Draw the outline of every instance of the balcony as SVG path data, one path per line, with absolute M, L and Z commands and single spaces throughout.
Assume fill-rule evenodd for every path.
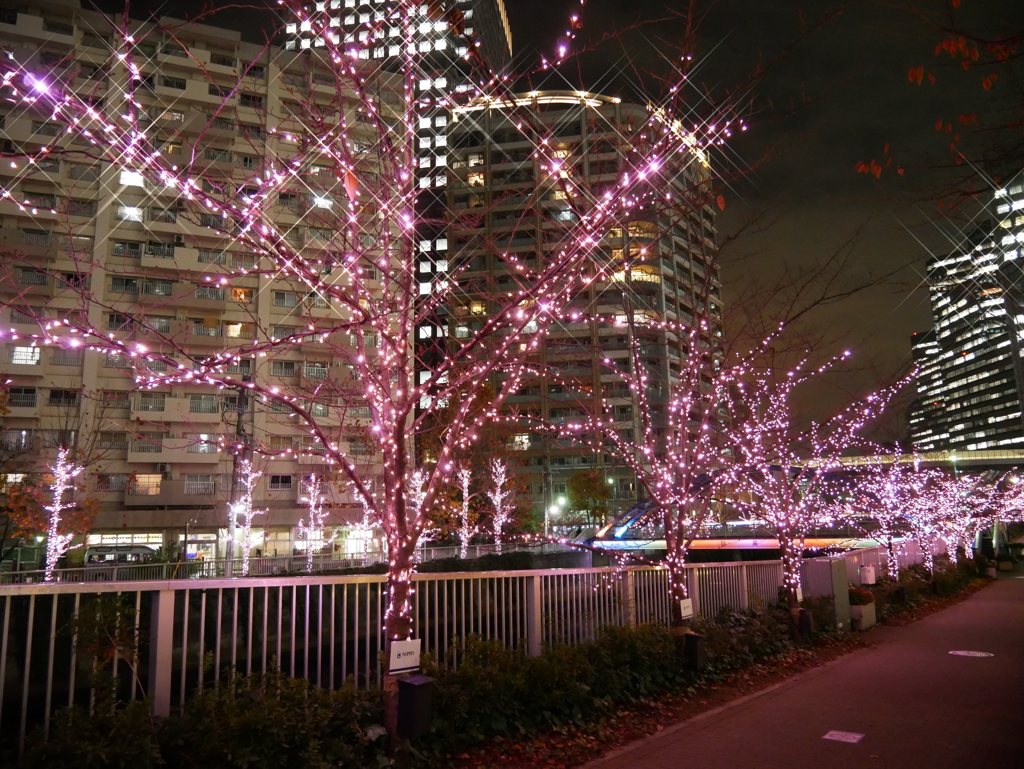
M 199 464 L 216 464 L 229 456 L 218 452 L 206 453 L 208 447 L 199 443 L 193 438 L 165 438 L 159 443 L 153 443 L 137 440 L 130 444 L 126 459 L 130 463 L 176 463 Z
M 175 480 L 162 480 L 157 484 L 142 484 L 138 482 L 129 482 L 124 493 L 124 507 L 195 506 L 215 505 L 217 491 L 215 482 Z
M 131 403 L 131 418 L 146 421 L 158 421 L 162 422 L 216 424 L 221 421 L 222 406 L 219 400 L 212 403 L 195 400 L 185 397 L 167 397 L 161 401 L 150 401 L 135 397 Z

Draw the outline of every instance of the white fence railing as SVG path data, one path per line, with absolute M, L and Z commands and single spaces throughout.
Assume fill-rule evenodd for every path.
M 322 687 L 337 687 L 350 677 L 359 687 L 378 685 L 381 679 L 382 623 L 385 601 L 383 575 L 286 577 L 12 585 L 0 589 L 0 733 L 23 743 L 28 727 L 48 724 L 54 710 L 72 703 L 90 706 L 88 673 L 94 661 L 81 659 L 74 630 L 78 618 L 101 600 L 118 596 L 131 607 L 142 643 L 135 675 L 120 675 L 121 699 L 150 695 L 159 714 L 182 706 L 188 694 L 212 685 L 232 670 L 247 674 L 277 665 L 288 675 L 305 678 Z M 423 574 L 414 575 L 415 635 L 442 664 L 457 666 L 461 647 L 471 633 L 537 654 L 550 645 L 591 641 L 602 626 L 670 621 L 666 571 L 647 567 L 630 569 L 599 568 Z M 696 612 L 710 616 L 726 604 L 756 606 L 774 599 L 781 583 L 781 563 L 693 565 L 687 571 Z M 113 672 L 126 673 L 127 660 L 114 658 Z M 207 655 L 212 656 L 213 666 L 203 665 Z

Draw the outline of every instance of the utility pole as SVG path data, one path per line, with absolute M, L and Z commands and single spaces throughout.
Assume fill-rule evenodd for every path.
M 231 487 L 228 505 L 228 539 L 226 545 L 226 576 L 234 577 L 235 543 L 237 520 L 235 509 L 239 497 L 240 481 L 240 466 L 242 461 L 247 459 L 251 460 L 250 436 L 246 433 L 244 422 L 244 415 L 247 411 L 248 396 L 246 387 L 240 386 L 238 390 L 238 399 L 235 405 L 236 417 L 235 433 L 236 437 L 236 443 L 242 443 L 242 449 L 235 448 L 233 454 Z M 243 382 L 250 381 L 251 375 L 243 373 L 242 378 Z

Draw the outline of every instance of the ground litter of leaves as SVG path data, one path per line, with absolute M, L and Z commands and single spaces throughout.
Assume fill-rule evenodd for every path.
M 611 750 L 641 739 L 742 697 L 770 687 L 809 669 L 820 666 L 857 649 L 873 646 L 868 637 L 850 634 L 832 639 L 820 646 L 809 648 L 795 648 L 762 663 L 733 673 L 715 683 L 698 688 L 691 693 L 666 695 L 618 709 L 615 713 L 592 723 L 519 739 L 495 738 L 484 745 L 447 758 L 436 763 L 459 769 L 524 769 L 578 767 L 605 754 Z M 888 618 L 881 624 L 903 626 L 963 600 L 988 584 L 989 580 L 976 580 L 961 592 L 951 597 L 935 597 Z

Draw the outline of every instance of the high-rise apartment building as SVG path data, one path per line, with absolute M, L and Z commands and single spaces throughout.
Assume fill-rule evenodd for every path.
M 933 320 L 932 330 L 913 336 L 913 354 L 920 371 L 917 383 L 918 396 L 909 413 L 909 424 L 912 443 L 919 450 L 988 450 L 1024 447 L 1024 358 L 1024 302 L 1024 273 L 1024 188 L 1016 181 L 1007 188 L 997 191 L 991 204 L 998 225 L 985 224 L 970 232 L 961 248 L 947 256 L 930 259 L 927 269 Z
M 628 154 L 635 149 L 627 139 L 652 122 L 648 108 L 599 95 L 574 91 L 526 93 L 515 100 L 515 109 L 529 111 L 531 121 L 510 112 L 513 102 L 472 103 L 456 110 L 450 136 L 453 177 L 448 193 L 454 223 L 450 234 L 451 268 L 464 292 L 464 301 L 451 307 L 453 337 L 465 337 L 481 327 L 496 302 L 504 302 L 516 286 L 516 271 L 541 269 L 556 253 L 564 232 L 578 221 L 559 173 L 569 170 L 585 182 L 571 195 L 598 196 L 615 189 Z M 595 275 L 604 275 L 574 300 L 567 314 L 578 311 L 579 320 L 566 322 L 551 332 L 535 360 L 536 369 L 551 373 L 530 381 L 506 405 L 524 414 L 563 424 L 601 411 L 602 396 L 613 408 L 614 428 L 627 436 L 641 425 L 636 402 L 620 372 L 630 370 L 631 333 L 636 333 L 648 379 L 648 393 L 654 426 L 664 426 L 668 390 L 685 356 L 685 338 L 657 326 L 659 320 L 685 324 L 710 304 L 713 330 L 720 322 L 720 283 L 715 264 L 714 211 L 704 200 L 710 172 L 705 154 L 696 151 L 673 159 L 667 198 L 696 201 L 691 205 L 638 206 L 631 220 L 610 227 L 590 266 Z M 526 430 L 510 440 L 537 511 L 551 511 L 566 495 L 566 483 L 574 471 L 598 469 L 612 487 L 612 506 L 622 513 L 642 494 L 631 472 L 600 451 L 590 451 Z M 552 137 L 558 173 L 536 160 L 536 134 Z M 524 121 L 534 126 L 529 135 L 523 131 Z M 626 316 L 635 319 L 632 332 Z
M 345 113 L 352 142 L 375 140 L 354 99 L 338 106 L 334 74 L 313 55 L 244 43 L 237 32 L 199 24 L 130 22 L 135 42 L 130 61 L 140 71 L 133 81 L 110 29 L 121 22 L 81 8 L 75 0 L 40 1 L 25 11 L 0 10 L 0 45 L 40 83 L 72 88 L 109 120 L 123 126 L 135 118 L 147 133 L 146 151 L 158 150 L 171 163 L 188 164 L 199 182 L 189 194 L 134 169 L 129 156 L 121 164 L 105 162 L 88 137 L 53 119 L 52 111 L 23 100 L 0 104 L 5 159 L 0 177 L 6 195 L 0 202 L 0 316 L 4 326 L 24 336 L 38 332 L 38 323 L 82 318 L 116 338 L 163 351 L 166 339 L 188 350 L 191 365 L 230 358 L 226 372 L 292 391 L 358 464 L 374 467 L 373 445 L 364 439 L 369 408 L 320 396 L 338 371 L 316 328 L 338 313 L 330 301 L 270 272 L 260 273 L 260 257 L 246 251 L 218 217 L 189 204 L 193 194 L 235 200 L 253 194 L 252 176 L 298 155 L 313 104 Z M 269 455 L 254 503 L 268 512 L 254 523 L 261 532 L 256 547 L 266 554 L 289 554 L 304 545 L 297 532 L 303 476 L 325 470 L 314 440 L 281 405 L 256 402 L 244 390 L 230 391 L 196 382 L 152 389 L 141 386 L 148 374 L 179 365 L 172 346 L 163 361 L 36 345 L 6 336 L 0 374 L 10 381 L 0 437 L 0 473 L 5 484 L 44 470 L 60 446 L 72 446 L 86 466 L 85 492 L 101 506 L 89 543 L 169 544 L 189 533 L 188 552 L 212 557 L 222 552 L 234 469 L 232 455 L 218 444 L 251 443 Z M 331 272 L 334 264 L 327 215 L 342 192 L 329 157 L 317 166 L 305 152 L 302 178 L 282 190 L 266 212 L 291 249 Z M 246 352 L 256 341 L 297 335 L 303 341 L 285 353 L 262 357 Z M 361 514 L 342 493 L 331 521 L 343 522 Z M 30 164 L 22 159 L 45 146 L 50 156 Z M 380 85 L 379 97 L 384 104 L 399 98 Z

